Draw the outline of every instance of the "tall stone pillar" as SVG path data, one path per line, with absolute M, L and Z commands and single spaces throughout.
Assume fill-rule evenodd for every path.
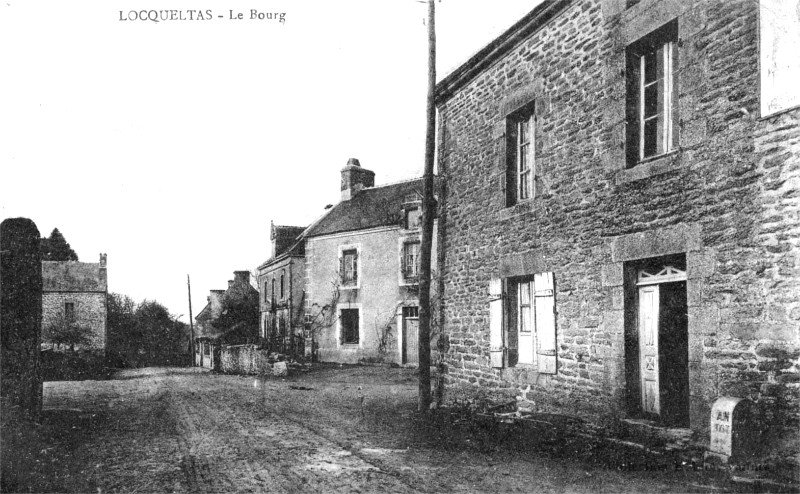
M 39 232 L 34 222 L 26 218 L 5 219 L 0 225 L 0 368 L 2 378 L 0 382 L 0 395 L 5 406 L 16 408 L 22 416 L 36 420 L 40 417 L 42 405 L 42 376 L 40 362 L 41 325 L 42 317 L 42 274 Z

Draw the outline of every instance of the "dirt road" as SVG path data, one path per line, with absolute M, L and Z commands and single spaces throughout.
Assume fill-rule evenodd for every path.
M 84 492 L 615 492 L 691 491 L 706 492 L 719 491 L 693 472 L 622 472 L 575 459 L 497 450 L 485 451 L 470 447 L 469 437 L 459 447 L 438 442 L 414 420 L 416 378 L 412 369 L 356 368 L 326 368 L 288 379 L 224 376 L 193 369 L 144 369 L 122 372 L 110 381 L 53 382 L 45 383 L 45 419 L 39 431 L 39 443 L 12 445 L 19 449 L 17 488 L 21 490 Z

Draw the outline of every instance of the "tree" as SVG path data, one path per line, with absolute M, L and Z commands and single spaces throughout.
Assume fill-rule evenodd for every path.
M 235 284 L 222 296 L 220 317 L 212 324 L 215 328 L 225 331 L 235 330 L 242 339 L 247 339 L 258 334 L 259 320 L 259 293 L 251 287 L 249 283 L 240 285 Z
M 140 343 L 139 348 L 143 349 L 148 353 L 171 353 L 178 344 L 185 336 L 185 332 L 181 326 L 183 323 L 178 323 L 165 307 L 156 301 L 144 300 L 137 308 L 135 313 L 136 331 Z
M 65 239 L 59 230 L 56 227 L 51 233 L 50 237 L 41 238 L 40 248 L 43 261 L 78 261 L 78 256 Z
M 186 352 L 188 346 L 188 329 L 186 324 L 179 321 L 161 304 L 156 301 L 145 300 L 138 304 L 126 295 L 111 293 L 108 297 L 108 349 L 118 357 L 129 357 L 141 354 L 163 357 Z
M 107 317 L 108 339 L 107 346 L 110 351 L 123 353 L 129 350 L 139 348 L 131 343 L 134 341 L 139 341 L 136 317 L 136 303 L 129 296 L 115 293 L 109 293 L 107 300 Z
M 80 324 L 78 322 L 64 314 L 59 314 L 47 323 L 43 329 L 42 341 L 52 344 L 54 348 L 59 348 L 63 345 L 69 347 L 72 352 L 76 346 L 85 346 L 91 344 L 91 328 Z

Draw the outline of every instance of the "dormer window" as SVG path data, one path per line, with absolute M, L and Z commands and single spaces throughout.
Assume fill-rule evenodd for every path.
M 415 205 L 410 205 L 405 208 L 404 228 L 407 230 L 415 230 L 421 228 L 422 216 L 422 212 L 421 208 L 419 204 Z

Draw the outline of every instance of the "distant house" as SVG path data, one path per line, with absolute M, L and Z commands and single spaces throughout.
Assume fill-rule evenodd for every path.
M 362 168 L 357 159 L 350 159 L 341 172 L 341 201 L 308 228 L 302 235 L 305 240 L 305 325 L 319 360 L 349 363 L 364 361 L 378 361 L 411 364 L 417 363 L 418 285 L 422 180 L 418 179 L 374 187 L 374 172 Z
M 305 264 L 305 242 L 300 237 L 305 227 L 271 225 L 272 254 L 270 258 L 258 267 L 258 283 L 260 294 L 260 332 L 270 350 L 283 353 L 304 354 L 303 324 Z
M 107 338 L 107 254 L 100 254 L 99 263 L 89 263 L 73 261 L 42 261 L 42 327 L 46 328 L 62 317 L 88 329 L 90 344 L 75 349 L 101 353 L 105 353 Z
M 226 314 L 225 300 L 241 299 L 258 297 L 258 293 L 250 284 L 250 271 L 235 271 L 233 280 L 228 280 L 228 288 L 224 290 L 211 290 L 207 304 L 195 318 L 195 365 L 205 367 L 219 369 L 219 352 L 222 344 L 231 344 L 252 343 L 258 339 L 257 324 L 250 327 L 244 323 L 236 324 L 227 328 L 220 327 L 220 321 Z

